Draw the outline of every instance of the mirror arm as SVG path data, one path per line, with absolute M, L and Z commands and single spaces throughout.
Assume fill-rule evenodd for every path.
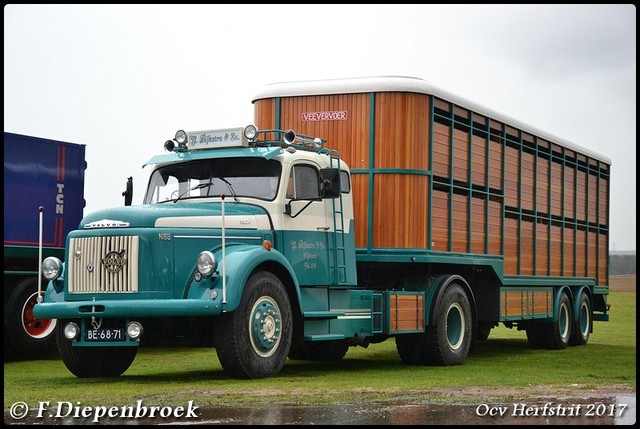
M 319 198 L 313 198 L 315 199 L 311 199 L 294 215 L 291 214 L 291 202 L 296 201 L 302 201 L 300 200 L 292 199 L 287 203 L 285 205 L 285 214 L 289 215 L 292 219 L 296 217 L 304 211 L 309 205 L 315 201 L 320 201 L 323 199 Z

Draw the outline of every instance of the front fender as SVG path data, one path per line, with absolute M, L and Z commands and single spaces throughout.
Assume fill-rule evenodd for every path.
M 44 290 L 42 303 L 53 303 L 64 302 L 64 294 L 55 287 L 54 282 L 48 282 L 48 286 Z M 34 317 L 37 319 L 43 319 L 40 314 L 41 307 L 42 309 L 41 303 L 36 303 L 33 309 Z
M 239 244 L 227 246 L 224 260 L 221 247 L 213 252 L 218 263 L 217 274 L 212 280 L 213 289 L 217 291 L 222 303 L 222 311 L 233 311 L 239 306 L 245 285 L 251 274 L 260 266 L 266 263 L 276 263 L 285 269 L 292 279 L 298 300 L 300 300 L 300 292 L 298 280 L 290 263 L 279 251 L 274 249 L 268 250 L 260 245 Z M 203 298 L 203 296 L 210 296 L 211 288 L 194 281 L 189 289 L 187 298 Z M 226 290 L 223 295 L 223 271 L 226 278 Z

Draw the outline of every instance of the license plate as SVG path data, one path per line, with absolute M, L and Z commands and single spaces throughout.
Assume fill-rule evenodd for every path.
M 124 329 L 112 328 L 101 328 L 99 329 L 90 329 L 86 331 L 85 339 L 89 342 L 112 341 L 125 341 Z

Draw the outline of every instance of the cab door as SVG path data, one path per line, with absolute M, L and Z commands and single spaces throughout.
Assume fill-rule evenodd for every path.
M 329 252 L 329 236 L 333 227 L 332 211 L 327 200 L 320 199 L 319 169 L 315 165 L 303 163 L 293 165 L 286 179 L 287 183 L 283 235 L 284 253 L 294 269 L 301 285 L 326 285 L 330 283 L 328 258 Z

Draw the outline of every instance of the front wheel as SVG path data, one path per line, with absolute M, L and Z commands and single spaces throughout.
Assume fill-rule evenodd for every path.
M 281 281 L 274 274 L 262 271 L 251 275 L 245 287 L 240 304 L 236 310 L 222 315 L 216 322 L 216 347 L 218 358 L 224 370 L 234 377 L 249 379 L 266 377 L 277 374 L 283 367 L 290 349 L 292 336 L 292 313 L 289 298 Z
M 65 321 L 60 321 L 56 329 L 56 338 L 58 350 L 65 365 L 71 373 L 80 378 L 97 378 L 118 377 L 128 369 L 134 360 L 137 354 L 138 346 L 104 347 L 73 347 L 72 342 L 67 339 L 64 335 L 64 331 Z

